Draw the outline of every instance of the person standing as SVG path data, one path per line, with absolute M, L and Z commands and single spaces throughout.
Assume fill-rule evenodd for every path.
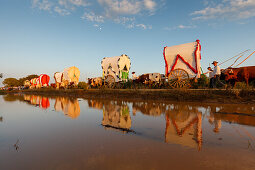
M 214 79 L 213 71 L 211 67 L 206 68 L 209 70 L 205 73 L 203 74 L 209 74 L 209 80 L 210 80 L 209 84 L 209 88 L 213 88 L 213 77 Z
M 132 79 L 133 81 L 137 79 L 137 77 L 135 73 L 136 72 L 132 72 Z
M 220 80 L 220 76 L 221 74 L 220 67 L 218 66 L 218 62 L 217 61 L 213 61 L 212 65 L 213 63 L 214 66 L 213 73 L 213 77 L 212 81 L 213 79 L 212 83 L 213 89 L 214 87 L 215 89 L 218 82 L 221 86 L 225 86 L 224 85 Z
M 136 88 L 136 81 L 138 78 L 135 73 L 136 72 L 132 72 L 132 76 L 133 88 Z

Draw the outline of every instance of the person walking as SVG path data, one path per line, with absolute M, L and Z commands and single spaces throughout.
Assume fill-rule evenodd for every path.
M 217 83 L 218 83 L 222 86 L 225 86 L 220 80 L 221 71 L 219 65 L 218 67 L 218 62 L 217 61 L 213 61 L 212 65 L 213 63 L 214 66 L 213 73 L 213 77 L 212 81 L 213 79 L 212 84 L 213 88 L 216 88 L 217 87 Z
M 213 71 L 211 67 L 206 68 L 209 70 L 205 73 L 203 74 L 209 74 L 209 81 L 210 79 L 209 84 L 209 88 L 213 88 L 213 77 L 214 79 Z

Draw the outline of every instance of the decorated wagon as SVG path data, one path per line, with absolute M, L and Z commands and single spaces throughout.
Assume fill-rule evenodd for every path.
M 54 74 L 54 78 L 58 89 L 61 86 L 65 88 L 67 88 L 69 86 L 77 86 L 79 82 L 80 74 L 80 72 L 78 68 L 74 66 L 67 68 L 62 72 L 57 72 Z
M 39 77 L 39 83 L 41 87 L 48 87 L 49 85 L 50 77 L 49 76 L 45 74 L 41 74 Z
M 201 48 L 200 41 L 196 39 L 196 42 L 189 43 L 170 47 L 165 47 L 163 53 L 165 61 L 165 73 L 167 78 L 168 76 L 168 81 L 169 85 L 173 88 L 181 88 L 188 87 L 190 84 L 190 78 L 200 78 L 201 72 L 201 67 L 200 63 L 201 57 Z
M 25 80 L 23 83 L 24 86 L 26 87 L 30 87 L 31 83 L 30 85 L 30 80 Z
M 39 76 L 38 78 L 34 78 L 30 80 L 30 88 L 39 88 L 40 87 L 40 83 Z
M 108 86 L 109 87 L 114 87 L 116 82 L 117 83 L 124 82 L 128 81 L 129 77 L 129 72 L 131 67 L 131 63 L 130 58 L 126 55 L 122 54 L 124 55 L 113 57 L 107 57 L 102 59 L 101 64 L 103 72 L 103 76 L 102 77 L 104 81 L 104 84 Z

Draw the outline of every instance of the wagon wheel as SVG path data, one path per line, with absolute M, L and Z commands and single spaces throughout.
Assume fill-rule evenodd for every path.
M 105 81 L 108 88 L 113 88 L 115 85 L 115 80 L 113 76 L 112 75 L 108 75 L 107 77 L 106 75 Z
M 186 88 L 190 86 L 189 77 L 188 73 L 185 70 L 181 69 L 176 69 L 172 71 L 171 71 L 168 77 L 168 81 L 169 85 L 173 88 Z

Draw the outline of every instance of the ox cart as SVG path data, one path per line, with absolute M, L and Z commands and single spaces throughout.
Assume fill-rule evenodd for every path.
M 193 78 L 200 78 L 201 72 L 201 67 L 200 63 L 201 57 L 201 48 L 200 41 L 196 39 L 196 42 L 189 43 L 170 47 L 165 47 L 163 52 L 165 63 L 165 74 L 168 79 L 168 84 L 173 88 L 186 88 L 190 86 L 190 79 Z
M 65 68 L 63 72 L 58 72 L 54 73 L 54 77 L 57 88 L 58 90 L 60 87 L 67 88 L 73 86 L 77 86 L 79 82 L 80 74 L 80 72 L 78 68 L 74 66 L 67 68 Z
M 114 88 L 116 86 L 114 85 L 119 85 L 124 82 L 127 82 L 129 78 L 129 72 L 131 67 L 131 63 L 130 58 L 126 55 L 122 54 L 124 55 L 113 57 L 105 57 L 101 62 L 102 69 L 103 71 L 103 75 L 102 77 L 104 84 L 105 85 L 110 88 Z

